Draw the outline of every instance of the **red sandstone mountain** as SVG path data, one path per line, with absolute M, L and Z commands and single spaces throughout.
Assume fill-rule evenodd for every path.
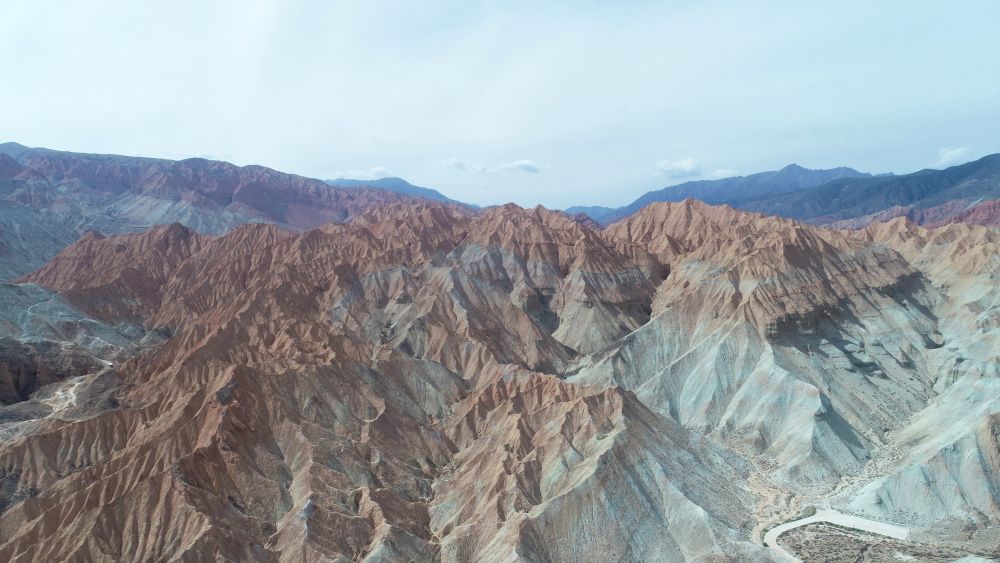
M 763 529 L 818 501 L 892 521 L 905 517 L 920 539 L 984 550 L 956 529 L 988 530 L 1000 516 L 980 468 L 997 458 L 980 425 L 995 413 L 992 398 L 969 390 L 993 388 L 997 347 L 996 237 L 988 229 L 954 226 L 933 232 L 901 222 L 857 233 L 818 229 L 793 222 L 687 201 L 656 204 L 602 232 L 561 213 L 503 205 L 473 216 L 451 205 L 394 203 L 369 207 L 346 222 L 298 233 L 259 223 L 209 237 L 177 224 L 116 236 L 87 235 L 23 280 L 47 288 L 62 310 L 35 309 L 7 329 L 34 334 L 72 313 L 131 339 L 86 375 L 45 387 L 3 410 L 0 557 L 6 560 L 552 560 L 781 560 L 777 553 L 758 544 Z M 922 497 L 887 493 L 911 487 L 919 474 L 933 474 L 943 490 L 961 490 L 961 502 L 921 509 Z M 935 408 L 960 401 L 966 416 L 945 420 Z M 90 340 L 77 335 L 74 350 L 95 350 Z M 946 430 L 926 438 L 926 425 Z M 947 255 L 957 270 L 934 260 Z
M 40 266 L 83 233 L 91 229 L 106 234 L 135 231 L 162 224 L 178 222 L 204 233 L 222 234 L 237 225 L 254 222 L 272 223 L 294 231 L 312 228 L 328 222 L 341 222 L 376 205 L 419 202 L 420 198 L 365 186 L 351 187 L 331 186 L 322 181 L 280 172 L 261 166 L 237 166 L 229 163 L 196 158 L 177 161 L 148 158 L 74 153 L 30 148 L 10 143 L 0 146 L 0 278 L 14 278 Z M 461 204 L 450 204 L 465 210 Z
M 177 161 L 109 155 L 91 155 L 39 149 L 27 149 L 19 154 L 19 162 L 36 177 L 44 177 L 55 189 L 59 187 L 113 196 L 127 196 L 185 205 L 194 209 L 219 212 L 224 211 L 297 229 L 312 227 L 325 222 L 343 220 L 368 208 L 373 202 L 410 201 L 414 199 L 387 191 L 363 187 L 351 188 L 334 188 L 319 180 L 280 172 L 261 166 L 238 166 L 225 162 L 194 158 Z

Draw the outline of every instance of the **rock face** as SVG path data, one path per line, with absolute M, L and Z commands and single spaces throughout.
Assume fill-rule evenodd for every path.
M 330 221 L 340 222 L 375 205 L 398 201 L 417 202 L 420 198 L 367 186 L 330 186 L 322 181 L 280 172 L 260 166 L 240 167 L 224 162 L 195 158 L 178 161 L 111 155 L 82 154 L 24 147 L 13 143 L 0 144 L 0 279 L 9 279 L 36 269 L 89 229 L 107 234 L 136 231 L 160 224 L 180 223 L 204 233 L 222 233 L 239 224 L 254 222 L 272 223 L 294 230 L 308 229 Z
M 862 231 L 835 231 L 689 201 L 654 205 L 604 231 L 563 213 L 505 205 L 476 214 L 448 204 L 391 202 L 303 233 L 255 223 L 212 237 L 177 224 L 115 236 L 86 235 L 36 272 L 7 287 L 7 310 L 68 316 L 80 329 L 15 320 L 1 326 L 11 343 L 1 410 L 0 557 L 5 560 L 324 560 L 561 561 L 594 560 L 779 561 L 780 554 L 754 542 L 782 512 L 818 502 L 899 519 L 936 542 L 988 541 L 1000 518 L 996 485 L 997 275 L 996 233 L 962 224 L 929 231 L 901 220 Z M 64 364 L 37 366 L 32 386 L 15 345 L 75 347 Z M 933 508 L 907 493 L 917 476 L 933 474 L 941 489 Z M 945 496 L 955 486 L 963 490 L 961 503 Z
M 1000 412 L 1000 343 L 997 338 L 1000 320 L 1000 234 L 989 228 L 959 224 L 927 230 L 898 219 L 886 224 L 874 224 L 860 234 L 864 237 L 897 249 L 909 261 L 921 270 L 933 285 L 943 290 L 944 298 L 934 310 L 942 336 L 941 347 L 929 356 L 930 368 L 941 374 L 933 387 L 938 394 L 929 406 L 897 431 L 893 438 L 899 444 L 897 458 L 892 465 L 885 464 L 872 481 L 859 483 L 839 496 L 838 500 L 858 512 L 912 522 L 929 530 L 933 536 L 957 536 L 973 542 L 984 529 L 996 525 L 1000 468 L 1000 446 L 997 435 Z

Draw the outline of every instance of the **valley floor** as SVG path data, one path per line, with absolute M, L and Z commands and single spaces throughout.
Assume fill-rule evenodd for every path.
M 828 522 L 817 522 L 795 528 L 781 535 L 778 541 L 783 550 L 792 551 L 801 561 L 837 563 L 841 562 L 862 563 L 893 562 L 942 562 L 961 561 L 965 563 L 979 563 L 993 560 L 988 551 L 971 545 L 966 548 L 947 547 L 905 539 L 898 539 L 832 524 Z

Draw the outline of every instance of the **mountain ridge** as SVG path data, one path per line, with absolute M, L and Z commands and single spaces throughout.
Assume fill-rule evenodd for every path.
M 207 233 L 220 233 L 247 222 L 269 222 L 295 230 L 310 228 L 331 221 L 343 221 L 373 205 L 397 201 L 417 201 L 417 197 L 366 186 L 334 187 L 321 181 L 254 165 L 241 167 L 230 163 L 197 158 L 178 160 L 77 153 L 29 148 L 12 142 L 0 145 L 0 189 L 4 204 L 0 209 L 0 279 L 19 276 L 38 267 L 86 231 L 95 229 L 108 234 L 143 229 L 159 224 L 179 222 Z
M 648 204 L 659 201 L 680 201 L 689 197 L 711 204 L 728 204 L 737 206 L 741 203 L 754 200 L 769 195 L 790 192 L 825 183 L 832 179 L 843 177 L 861 177 L 870 175 L 845 167 L 839 167 L 830 169 L 810 170 L 795 164 L 790 164 L 781 169 L 742 176 L 737 176 L 716 180 L 695 180 L 648 192 L 624 207 L 615 208 L 597 217 L 592 217 L 600 223 L 606 225 L 628 216 L 640 210 Z
M 926 169 L 909 174 L 884 177 L 836 180 L 827 184 L 793 194 L 764 199 L 746 206 L 748 210 L 761 211 L 824 224 L 880 212 L 894 206 L 905 206 L 917 209 L 929 208 L 952 201 L 964 201 L 971 204 L 976 200 L 1000 198 L 1000 154 L 991 154 L 974 161 L 950 167 L 943 170 Z
M 344 187 L 372 187 L 423 198 L 433 201 L 447 202 L 464 205 L 470 205 L 450 198 L 433 189 L 414 185 L 402 178 L 396 177 L 385 177 L 380 179 L 365 180 L 342 178 L 324 180 L 328 185 Z

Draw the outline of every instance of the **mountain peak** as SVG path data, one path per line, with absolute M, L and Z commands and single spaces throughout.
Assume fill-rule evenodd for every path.
M 807 172 L 812 170 L 803 167 L 795 163 L 791 163 L 780 170 L 782 172 Z
M 15 157 L 27 151 L 31 151 L 31 148 L 15 142 L 7 142 L 3 143 L 0 143 L 0 153 Z

